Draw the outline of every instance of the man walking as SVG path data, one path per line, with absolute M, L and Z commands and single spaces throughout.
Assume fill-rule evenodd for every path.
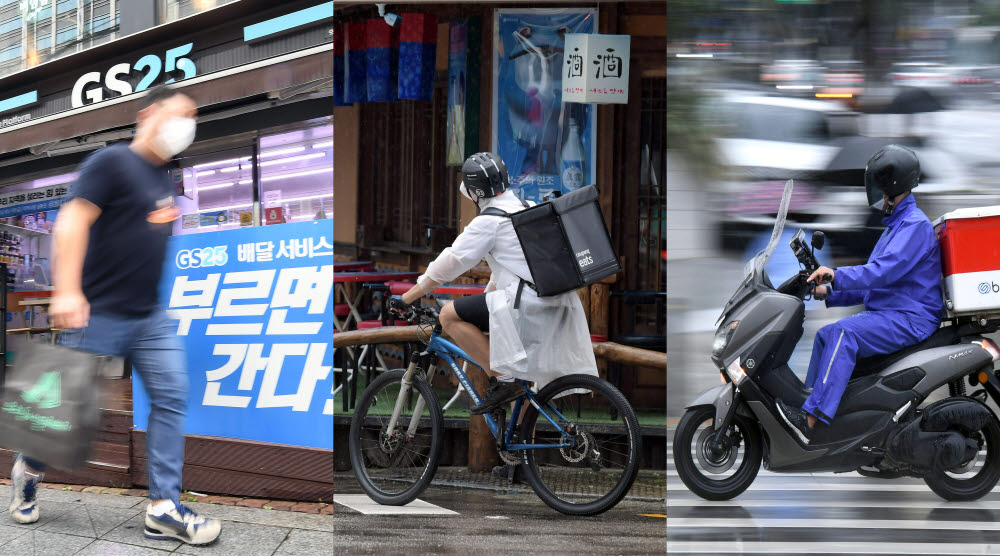
M 82 163 L 69 200 L 60 209 L 54 233 L 54 293 L 50 308 L 53 327 L 60 329 L 59 344 L 84 351 L 129 358 L 142 379 L 151 401 L 148 431 L 149 492 L 150 502 L 146 511 L 144 536 L 156 539 L 174 539 L 195 545 L 213 542 L 220 534 L 220 521 L 204 518 L 179 503 L 184 455 L 184 421 L 188 398 L 188 379 L 183 348 L 176 334 L 176 327 L 158 305 L 157 293 L 172 223 L 180 213 L 174 205 L 174 190 L 166 165 L 194 141 L 197 106 L 192 99 L 174 89 L 161 85 L 149 91 L 141 103 L 135 136 L 130 144 L 118 143 L 97 151 Z M 45 463 L 18 456 L 11 475 L 14 491 L 9 513 L 17 523 L 33 523 L 39 518 L 35 489 L 45 469 Z

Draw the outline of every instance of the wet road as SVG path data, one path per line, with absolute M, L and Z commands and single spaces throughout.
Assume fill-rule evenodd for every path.
M 729 502 L 708 502 L 694 495 L 681 482 L 674 467 L 672 448 L 668 446 L 668 553 L 672 556 L 686 554 L 812 554 L 970 554 L 1000 554 L 1000 488 L 976 502 L 944 502 L 921 481 L 916 479 L 883 480 L 866 478 L 854 473 L 774 474 L 762 469 L 750 489 Z
M 341 481 L 336 484 L 334 524 L 335 533 L 334 542 L 335 552 L 342 554 L 471 554 L 481 553 L 558 554 L 663 554 L 665 549 L 665 518 L 647 517 L 638 514 L 664 515 L 663 502 L 627 500 L 600 516 L 585 518 L 565 516 L 549 508 L 533 494 L 505 494 L 489 491 L 432 486 L 419 499 L 454 513 L 447 515 L 421 515 L 417 513 L 398 515 L 367 515 L 337 502 L 337 498 L 362 492 L 354 481 Z

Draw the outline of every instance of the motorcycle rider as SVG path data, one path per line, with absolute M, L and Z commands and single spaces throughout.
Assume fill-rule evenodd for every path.
M 858 358 L 895 352 L 927 339 L 940 325 L 943 306 L 940 282 L 941 272 L 940 252 L 933 227 L 910 193 L 918 184 L 920 173 L 919 160 L 910 149 L 897 145 L 886 145 L 867 162 L 864 179 L 870 205 L 883 214 L 886 227 L 866 264 L 832 269 L 821 266 L 807 278 L 819 285 L 815 294 L 827 296 L 827 307 L 864 304 L 865 311 L 821 328 L 816 335 L 806 385 L 813 389 L 801 408 L 790 406 L 777 399 L 778 410 L 803 443 L 808 444 L 814 433 L 818 420 L 829 426 L 835 415 Z

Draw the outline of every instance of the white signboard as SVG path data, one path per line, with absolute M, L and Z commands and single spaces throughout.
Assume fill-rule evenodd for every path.
M 66 184 L 0 194 L 0 217 L 6 217 L 21 214 L 57 209 L 69 194 L 70 190 L 70 184 Z
M 282 192 L 279 188 L 275 190 L 265 191 L 264 194 L 264 206 L 269 207 L 281 205 Z
M 566 34 L 564 52 L 565 64 L 562 83 L 562 101 L 567 102 L 596 103 L 615 103 L 626 104 L 628 99 L 630 35 Z

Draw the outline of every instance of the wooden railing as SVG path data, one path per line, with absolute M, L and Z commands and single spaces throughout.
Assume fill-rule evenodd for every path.
M 358 345 L 396 343 L 418 342 L 418 326 L 393 326 L 362 330 L 356 330 L 334 334 L 333 344 L 334 348 L 348 347 Z M 666 370 L 667 362 L 667 357 L 666 353 L 630 347 L 611 342 L 593 343 L 595 357 L 611 362 L 634 366 L 656 368 Z

